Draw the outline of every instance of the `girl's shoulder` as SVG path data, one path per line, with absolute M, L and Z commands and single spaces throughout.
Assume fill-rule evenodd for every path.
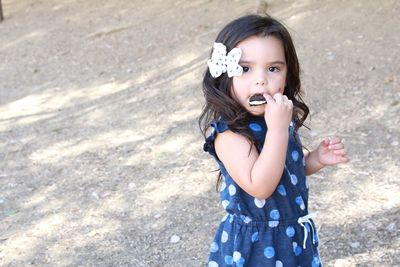
M 216 137 L 218 133 L 222 133 L 230 129 L 226 121 L 221 118 L 213 120 L 210 124 L 210 131 L 207 137 L 206 138 L 203 148 L 203 150 L 210 153 L 211 154 L 215 154 L 214 142 Z

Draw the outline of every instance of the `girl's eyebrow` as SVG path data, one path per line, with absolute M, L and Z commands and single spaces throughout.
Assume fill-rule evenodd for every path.
M 277 60 L 279 61 L 275 61 L 269 62 L 265 65 L 274 65 L 278 64 L 281 65 L 285 65 L 285 62 L 283 61 Z M 249 64 L 254 62 L 251 61 L 241 60 L 240 59 L 239 64 Z

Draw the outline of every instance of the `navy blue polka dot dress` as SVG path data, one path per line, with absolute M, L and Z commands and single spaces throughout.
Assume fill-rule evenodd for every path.
M 248 194 L 237 185 L 226 170 L 222 162 L 218 159 L 214 147 L 214 140 L 217 134 L 229 129 L 227 124 L 223 120 L 212 122 L 211 133 L 208 137 L 203 149 L 208 152 L 216 159 L 223 177 L 223 181 L 220 190 L 220 197 L 222 205 L 227 213 L 223 218 L 218 228 L 210 250 L 208 267 L 235 266 L 240 267 L 244 266 L 257 267 L 277 266 L 314 267 L 321 266 L 318 250 L 318 239 L 316 229 L 313 222 L 308 213 L 308 188 L 307 179 L 304 172 L 304 159 L 301 145 L 293 138 L 293 121 L 289 127 L 290 137 L 283 175 L 274 193 L 267 199 L 258 199 Z M 264 144 L 267 128 L 263 117 L 252 116 L 248 127 L 259 143 L 257 148 L 259 153 Z

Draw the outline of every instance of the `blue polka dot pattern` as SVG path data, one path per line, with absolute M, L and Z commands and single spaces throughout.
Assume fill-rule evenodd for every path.
M 241 253 L 238 251 L 234 251 L 233 256 L 233 261 L 235 262 L 239 261 L 239 260 L 241 257 Z
M 229 216 L 229 214 L 227 214 L 221 219 L 221 222 L 227 221 L 226 220 Z
M 283 196 L 286 196 L 287 195 L 286 190 L 284 186 L 285 185 L 279 185 L 277 188 L 278 193 Z
M 226 187 L 226 185 L 225 181 L 223 181 L 220 188 L 220 192 L 224 191 Z
M 271 209 L 270 215 L 271 219 L 275 220 L 279 220 L 280 216 L 279 211 L 277 209 L 273 209 L 272 211 Z
M 305 208 L 305 205 L 303 200 L 301 196 L 297 196 L 295 200 L 296 204 L 299 205 L 302 210 L 306 209 Z
M 229 194 L 232 196 L 236 194 L 236 187 L 234 185 L 230 185 L 228 188 Z
M 246 216 L 245 216 L 243 220 L 246 224 L 250 223 L 252 220 L 250 217 Z
M 216 158 L 223 178 L 220 195 L 222 206 L 228 213 L 221 222 L 210 249 L 209 258 L 209 267 L 215 267 L 230 266 L 234 267 L 251 266 L 273 266 L 277 267 L 290 266 L 303 267 L 308 266 L 317 267 L 321 266 L 318 253 L 318 242 L 313 243 L 317 238 L 316 228 L 313 222 L 305 222 L 304 226 L 308 232 L 307 238 L 304 240 L 304 228 L 298 222 L 298 217 L 308 214 L 308 184 L 304 170 L 301 142 L 295 141 L 293 134 L 293 125 L 289 130 L 289 139 L 284 169 L 280 181 L 272 195 L 267 198 L 257 198 L 241 189 L 228 173 L 223 163 L 219 160 L 214 148 L 214 142 L 216 135 L 228 129 L 227 124 L 220 121 L 211 125 L 215 128 L 214 135 L 208 139 L 209 144 L 204 149 Z M 249 131 L 257 141 L 256 149 L 260 154 L 264 146 L 265 137 L 268 130 L 263 116 L 251 116 L 247 125 Z M 308 249 L 303 249 L 303 241 Z
M 233 257 L 228 255 L 226 256 L 225 257 L 225 263 L 229 265 L 232 265 L 233 263 Z
M 299 256 L 302 252 L 302 248 L 299 246 L 298 246 L 296 242 L 293 242 L 293 251 L 296 256 Z
M 297 162 L 297 161 L 299 158 L 299 152 L 295 150 L 294 151 L 293 150 L 291 154 L 293 161 Z
M 312 262 L 311 265 L 313 267 L 319 267 L 320 265 L 320 261 L 319 257 L 314 257 Z
M 245 260 L 242 256 L 238 261 L 235 262 L 237 267 L 243 267 L 245 262 Z
M 233 254 L 233 260 L 236 264 L 237 267 L 242 266 L 244 265 L 245 261 L 245 260 L 242 256 L 240 252 L 236 251 Z
M 290 175 L 291 179 L 291 183 L 294 185 L 296 185 L 298 183 L 298 179 L 296 175 L 294 174 L 292 174 Z
M 293 237 L 295 233 L 295 231 L 293 227 L 291 226 L 290 226 L 286 228 L 286 235 L 289 237 Z
M 227 242 L 229 237 L 227 232 L 225 231 L 223 231 L 221 237 L 221 241 L 222 243 L 226 243 Z
M 264 253 L 265 257 L 269 259 L 274 257 L 275 255 L 275 249 L 273 247 L 269 246 L 270 247 L 266 247 L 264 250 Z
M 250 129 L 256 132 L 258 132 L 262 131 L 262 128 L 259 124 L 255 123 L 250 123 L 249 125 Z
M 257 207 L 259 208 L 263 208 L 266 202 L 264 199 L 262 199 L 254 198 L 254 202 Z
M 279 225 L 279 221 L 269 221 L 268 224 L 269 227 L 273 228 L 278 226 Z
M 227 200 L 223 200 L 221 203 L 224 208 L 225 210 L 226 208 L 229 204 L 230 202 Z
M 240 215 L 241 220 L 245 223 L 250 223 L 252 220 L 250 217 L 242 215 Z
M 217 243 L 215 242 L 213 242 L 211 246 L 211 251 L 210 249 L 211 253 L 214 253 L 218 251 L 219 249 L 219 247 Z
M 254 232 L 252 235 L 251 239 L 253 243 L 259 241 L 259 233 L 258 232 Z

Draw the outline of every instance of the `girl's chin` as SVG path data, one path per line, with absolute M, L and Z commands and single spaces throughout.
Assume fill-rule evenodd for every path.
M 263 104 L 262 106 L 252 107 L 248 108 L 249 113 L 256 116 L 260 116 L 264 115 L 265 111 L 265 108 Z

